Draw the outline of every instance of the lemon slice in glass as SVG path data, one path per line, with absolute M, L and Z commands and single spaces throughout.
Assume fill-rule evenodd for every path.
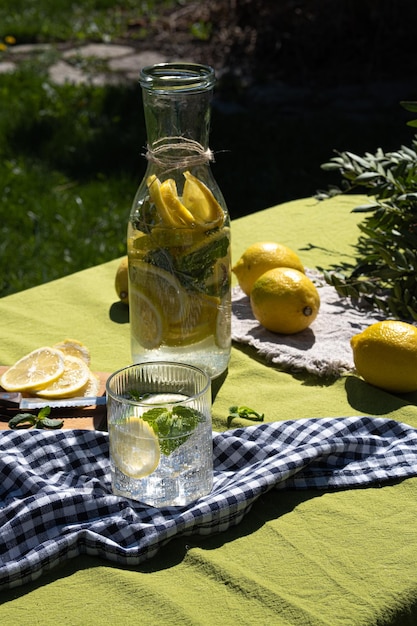
M 114 464 L 122 473 L 134 479 L 139 479 L 149 475 L 157 468 L 160 458 L 160 448 L 158 438 L 150 425 L 140 417 L 131 416 L 121 423 L 110 424 L 109 428 L 110 454 Z
M 38 395 L 47 398 L 64 398 L 76 395 L 83 389 L 88 382 L 90 377 L 90 370 L 85 361 L 77 357 L 70 355 L 64 355 L 64 370 L 60 377 L 48 386 L 37 392 Z
M 31 352 L 20 359 L 3 374 L 0 380 L 0 385 L 8 392 L 20 391 L 39 390 L 51 384 L 63 374 L 64 370 L 64 354 L 59 350 L 49 347 L 41 347 Z

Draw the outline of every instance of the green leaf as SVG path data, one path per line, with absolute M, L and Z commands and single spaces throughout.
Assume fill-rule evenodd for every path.
M 402 107 L 408 111 L 417 113 L 417 102 L 413 101 L 401 101 L 400 104 Z
M 234 418 L 242 418 L 247 419 L 253 421 L 260 422 L 264 420 L 264 414 L 259 413 L 253 409 L 247 406 L 231 406 L 229 409 L 229 414 L 227 420 L 227 427 L 229 428 Z
M 21 429 L 30 428 L 34 426 L 36 422 L 36 418 L 33 414 L 25 413 L 19 413 L 9 420 L 8 425 L 11 429 Z
M 189 407 L 181 406 L 176 406 L 171 411 L 165 407 L 154 407 L 145 412 L 142 417 L 152 428 L 158 437 L 161 451 L 163 454 L 168 455 L 183 444 L 191 435 L 199 423 L 205 421 L 205 416 L 197 410 Z

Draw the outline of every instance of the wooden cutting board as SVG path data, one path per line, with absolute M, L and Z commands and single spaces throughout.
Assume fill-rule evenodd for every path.
M 56 408 L 51 410 L 50 417 L 64 420 L 63 429 L 70 429 L 107 430 L 107 420 L 106 405 L 95 407 L 70 408 L 60 409 Z M 0 406 L 0 430 L 8 430 L 8 420 L 21 410 L 17 408 L 6 408 Z M 104 395 L 105 391 L 105 384 L 109 374 L 102 372 L 94 372 L 100 381 L 100 387 L 98 395 Z M 0 377 L 7 368 L 6 366 L 0 366 Z M 25 411 L 26 412 L 37 413 L 37 410 L 33 411 Z

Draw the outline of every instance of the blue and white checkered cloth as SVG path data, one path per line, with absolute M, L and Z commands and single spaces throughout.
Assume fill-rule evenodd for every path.
M 304 419 L 251 426 L 213 434 L 214 464 L 214 487 L 211 494 L 186 507 L 170 507 L 158 509 L 112 494 L 110 480 L 108 434 L 91 431 L 3 431 L 0 435 L 0 588 L 15 587 L 34 580 L 63 561 L 84 554 L 99 556 L 117 564 L 134 566 L 151 557 L 172 538 L 179 535 L 219 533 L 239 523 L 259 496 L 271 489 L 333 489 L 378 484 L 386 480 L 417 476 L 417 431 L 407 425 L 383 418 L 351 417 L 343 418 Z

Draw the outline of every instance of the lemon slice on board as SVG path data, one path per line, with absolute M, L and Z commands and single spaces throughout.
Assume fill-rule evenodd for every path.
M 8 369 L 2 376 L 0 380 L 0 384 L 5 390 L 10 392 L 17 391 L 26 391 L 39 390 L 46 387 L 51 384 L 63 374 L 64 370 L 64 354 L 59 350 L 49 347 L 41 347 L 24 356 Z
M 64 370 L 60 377 L 42 390 L 38 390 L 37 395 L 47 398 L 64 398 L 73 396 L 78 394 L 88 382 L 90 377 L 90 371 L 88 366 L 85 361 L 77 357 L 70 355 L 64 355 Z
M 77 392 L 77 395 L 82 396 L 89 397 L 94 396 L 98 396 L 100 391 L 100 381 L 99 377 L 94 374 L 94 373 L 90 371 L 89 378 L 85 386 Z
M 158 438 L 150 425 L 140 417 L 130 416 L 123 423 L 109 425 L 110 455 L 116 467 L 124 474 L 134 479 L 139 479 L 149 475 L 157 468 L 160 458 L 160 448 Z
M 65 354 L 77 357 L 82 359 L 88 366 L 90 363 L 91 357 L 89 349 L 83 344 L 79 341 L 74 339 L 66 339 L 62 341 L 53 345 L 52 347 L 61 351 Z

